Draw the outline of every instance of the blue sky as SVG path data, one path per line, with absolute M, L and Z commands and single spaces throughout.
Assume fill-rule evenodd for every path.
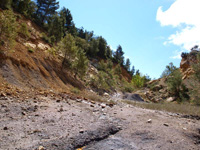
M 195 25 L 195 23 L 188 20 L 189 22 L 183 17 L 182 21 L 176 18 L 181 16 L 176 16 L 176 10 L 180 11 L 180 15 L 185 10 L 179 8 L 183 2 L 187 3 L 189 1 L 198 3 L 199 0 L 122 0 L 59 0 L 60 4 L 60 8 L 64 6 L 70 10 L 73 16 L 74 21 L 77 27 L 82 27 L 89 31 L 94 31 L 95 35 L 102 36 L 106 39 L 108 44 L 115 50 L 119 44 L 121 45 L 126 57 L 130 58 L 132 64 L 144 74 L 148 74 L 152 78 L 159 78 L 165 67 L 167 65 L 172 61 L 178 68 L 180 63 L 180 52 L 189 50 L 187 48 L 196 42 L 187 43 L 187 37 L 183 41 L 182 33 L 187 29 L 188 25 Z M 185 4 L 186 7 L 189 4 Z

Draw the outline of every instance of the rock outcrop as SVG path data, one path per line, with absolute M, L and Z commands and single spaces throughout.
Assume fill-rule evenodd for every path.
M 188 53 L 183 53 L 182 55 L 182 59 L 180 65 L 180 70 L 183 74 L 183 78 L 182 79 L 184 80 L 188 78 L 189 78 L 190 75 L 194 73 L 193 68 L 192 70 L 192 65 L 197 62 L 197 54 L 200 53 L 198 50 L 192 50 L 191 52 L 187 54 Z

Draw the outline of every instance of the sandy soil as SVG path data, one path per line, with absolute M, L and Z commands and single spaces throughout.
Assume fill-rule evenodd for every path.
M 111 107 L 101 103 L 76 98 L 72 100 L 68 95 L 51 97 L 52 96 L 37 95 L 32 98 L 24 98 L 23 101 L 17 98 L 0 96 L 0 150 L 33 150 L 37 149 L 60 150 L 67 150 L 81 148 L 87 150 L 110 150 L 114 149 L 121 150 L 142 150 L 140 149 L 153 150 L 159 149 L 166 150 L 172 149 L 175 150 L 187 150 L 192 149 L 196 150 L 200 149 L 200 121 L 192 119 L 183 118 L 179 115 L 158 111 L 149 110 L 138 108 L 125 104 L 120 103 Z

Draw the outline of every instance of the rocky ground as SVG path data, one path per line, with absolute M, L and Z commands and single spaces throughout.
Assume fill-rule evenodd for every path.
M 85 99 L 73 98 L 66 94 L 56 95 L 39 94 L 31 97 L 23 97 L 25 98 L 0 95 L 0 150 L 7 150 L 60 150 L 82 149 L 87 150 L 111 150 L 115 149 L 120 150 L 140 150 L 144 149 L 149 150 L 154 150 L 158 149 L 167 150 L 171 149 L 176 150 L 187 150 L 192 149 L 196 150 L 200 149 L 200 120 L 183 118 L 179 115 L 158 111 L 148 110 L 121 103 L 114 105 L 107 105 L 103 103 L 96 102 Z

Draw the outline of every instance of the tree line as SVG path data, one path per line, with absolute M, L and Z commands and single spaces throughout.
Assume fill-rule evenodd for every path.
M 36 1 L 28 0 L 1 0 L 0 7 L 3 9 L 11 9 L 18 12 L 22 14 L 33 21 L 45 30 L 47 32 L 43 36 L 44 40 L 53 46 L 54 45 L 58 45 L 66 36 L 68 34 L 72 35 L 75 42 L 78 47 L 83 50 L 84 54 L 89 58 L 98 58 L 108 60 L 110 60 L 115 63 L 120 65 L 126 69 L 128 73 L 132 76 L 137 72 L 140 70 L 135 71 L 135 67 L 131 65 L 130 59 L 125 60 L 124 56 L 124 52 L 121 45 L 117 47 L 116 51 L 112 51 L 105 38 L 101 36 L 95 36 L 93 31 L 88 31 L 83 28 L 77 28 L 74 23 L 72 14 L 71 14 L 70 10 L 64 7 L 59 10 L 59 2 L 56 0 L 34 0 Z

